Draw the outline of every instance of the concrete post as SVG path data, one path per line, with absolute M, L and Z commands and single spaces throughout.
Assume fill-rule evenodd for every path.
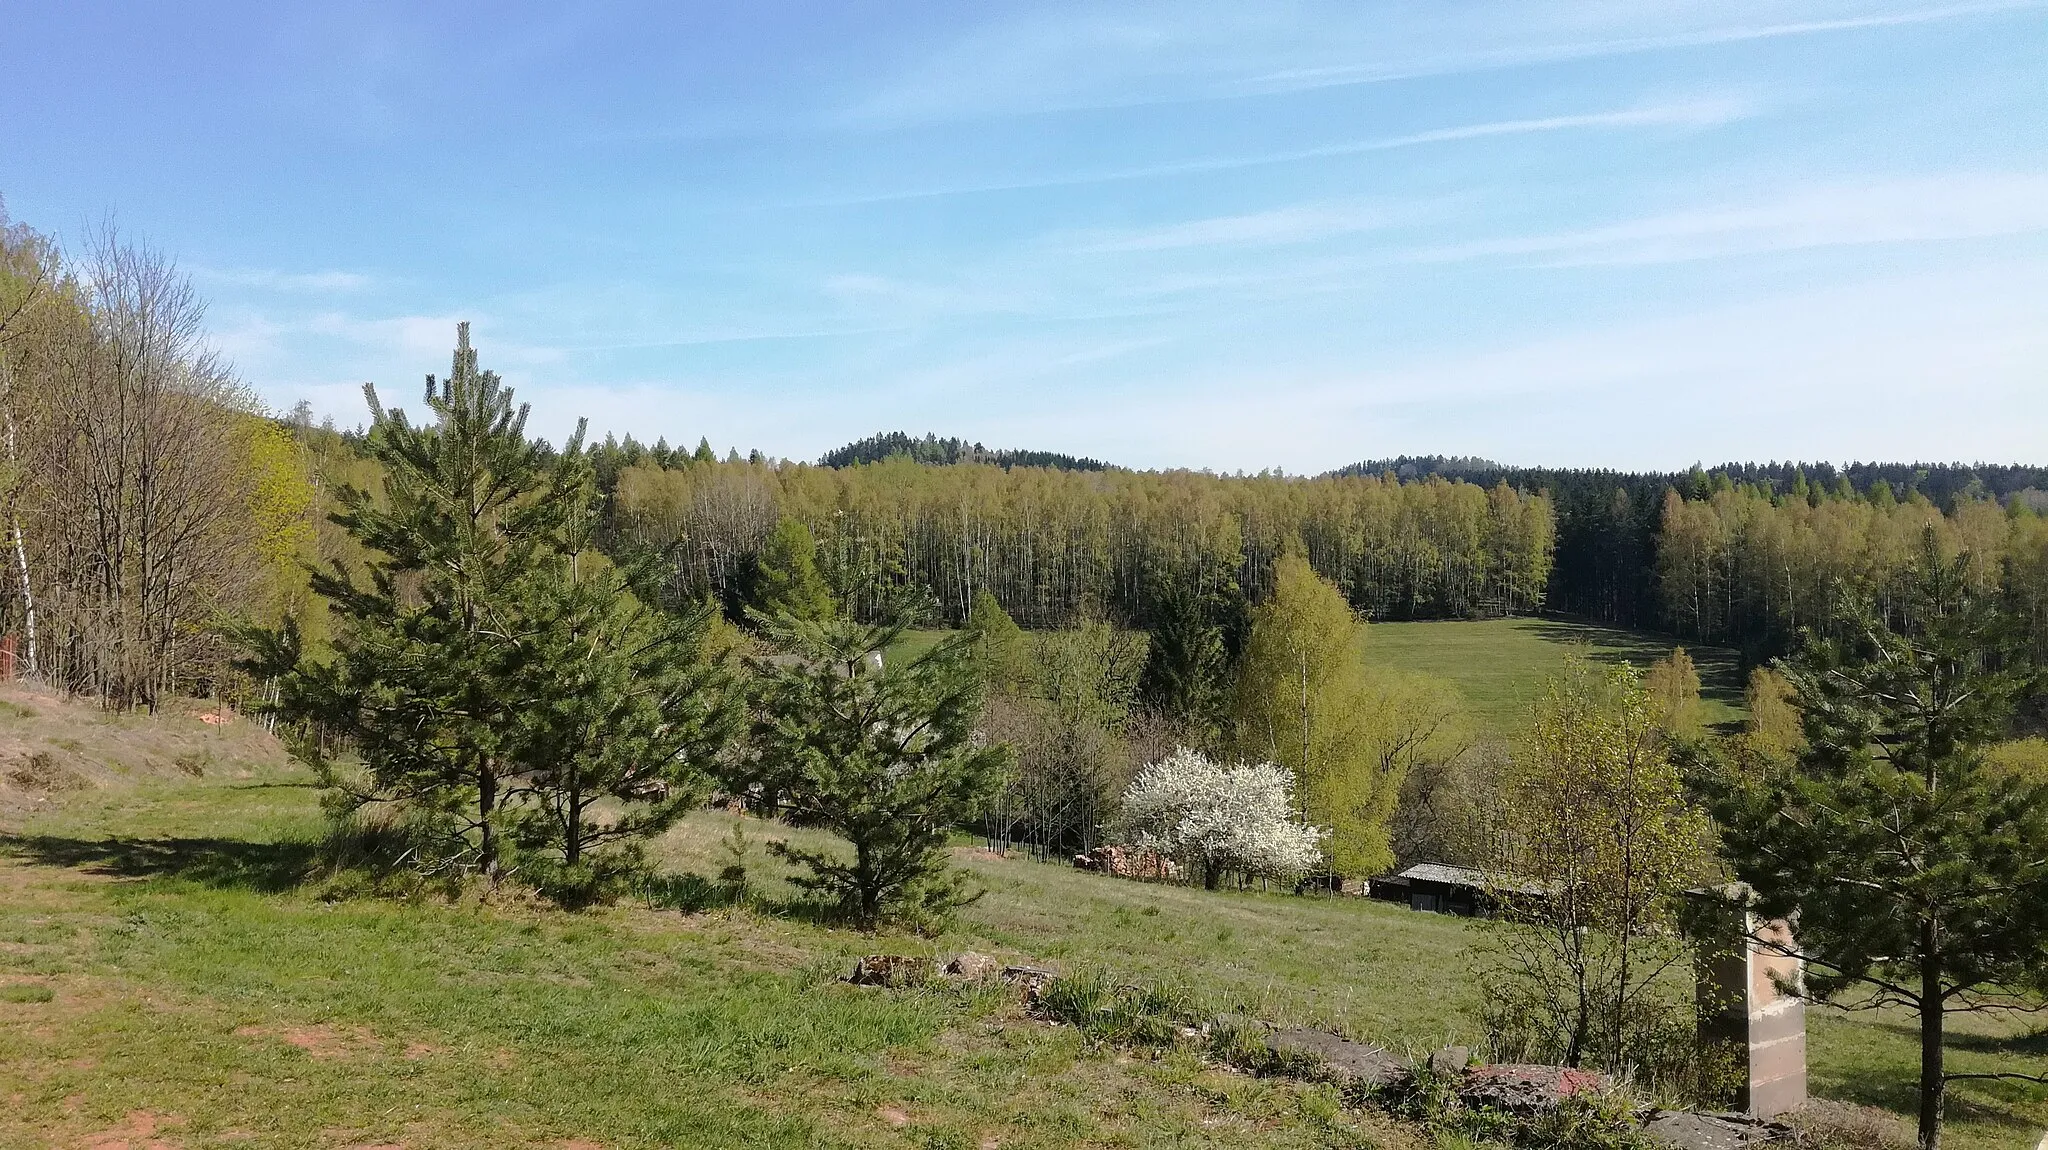
M 1697 990 L 1702 1038 L 1733 1043 L 1740 1050 L 1746 1070 L 1736 1105 L 1757 1117 L 1772 1117 L 1799 1106 L 1807 1097 L 1804 1001 L 1796 992 L 1803 982 L 1803 961 L 1794 953 L 1791 927 L 1785 920 L 1759 920 L 1752 910 L 1753 894 L 1746 886 L 1735 884 L 1693 892 L 1702 911 L 1695 932 L 1700 951 Z

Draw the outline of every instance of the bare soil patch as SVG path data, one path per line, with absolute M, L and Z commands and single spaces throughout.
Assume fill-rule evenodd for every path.
M 128 1113 L 121 1124 L 113 1128 L 85 1135 L 76 1144 L 84 1150 L 177 1150 L 179 1144 L 157 1136 L 163 1127 L 182 1125 L 184 1120 L 176 1115 L 159 1114 L 145 1110 L 135 1110 Z
M 335 1027 L 324 1025 L 286 1027 L 252 1025 L 238 1028 L 232 1033 L 237 1037 L 257 1039 L 275 1039 L 300 1050 L 315 1059 L 347 1059 L 367 1054 L 374 1055 L 382 1052 L 383 1045 L 369 1030 L 358 1027 Z

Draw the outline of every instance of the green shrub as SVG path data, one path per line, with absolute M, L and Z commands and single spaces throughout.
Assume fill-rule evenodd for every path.
M 1511 1137 L 1517 1145 L 1539 1150 L 1668 1150 L 1664 1144 L 1643 1133 L 1633 1117 L 1634 1104 L 1625 1094 L 1615 1093 L 1585 1093 L 1572 1096 L 1557 1107 L 1535 1118 L 1514 1124 Z
M 1704 1040 L 1699 1034 L 1694 1007 L 1674 993 L 1651 993 L 1620 1009 L 1605 1005 L 1596 1008 L 1609 1017 L 1621 1016 L 1628 1049 L 1613 1051 L 1611 1034 L 1597 1031 L 1582 1055 L 1582 1064 L 1604 1071 L 1643 1095 L 1675 1103 L 1725 1106 L 1738 1090 L 1745 1068 L 1741 1050 L 1729 1043 Z M 1513 979 L 1491 979 L 1481 1009 L 1488 1061 L 1556 1065 L 1566 1062 L 1565 1037 L 1549 1004 L 1528 983 Z

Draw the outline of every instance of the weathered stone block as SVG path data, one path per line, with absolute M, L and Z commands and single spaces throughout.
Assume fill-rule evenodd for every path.
M 1660 1142 L 1682 1150 L 1742 1150 L 1752 1147 L 1792 1141 L 1793 1133 L 1788 1126 L 1737 1113 L 1675 1111 L 1656 1111 L 1643 1123 L 1644 1132 Z
M 1283 1058 L 1299 1058 L 1315 1063 L 1332 1082 L 1341 1087 L 1381 1088 L 1406 1080 L 1410 1074 L 1403 1063 L 1379 1046 L 1356 1042 L 1328 1032 L 1305 1028 L 1291 1027 L 1272 1030 L 1265 1039 L 1268 1048 Z
M 1588 1070 L 1532 1064 L 1493 1064 L 1473 1068 L 1466 1072 L 1457 1092 L 1459 1100 L 1469 1107 L 1489 1109 L 1520 1117 L 1532 1117 L 1554 1110 L 1567 1099 L 1583 1094 L 1599 1094 L 1612 1088 L 1612 1082 L 1604 1075 Z

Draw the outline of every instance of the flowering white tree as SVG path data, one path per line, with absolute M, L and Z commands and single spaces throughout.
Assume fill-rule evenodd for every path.
M 1215 889 L 1225 871 L 1285 879 L 1305 873 L 1319 865 L 1326 831 L 1294 822 L 1290 774 L 1272 763 L 1221 765 L 1194 751 L 1182 747 L 1164 759 L 1144 767 L 1124 792 L 1118 826 L 1131 845 L 1163 854 L 1201 870 L 1206 888 Z

